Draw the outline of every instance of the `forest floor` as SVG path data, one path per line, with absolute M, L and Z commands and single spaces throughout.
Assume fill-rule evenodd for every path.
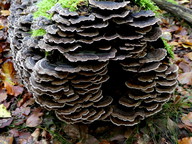
M 100 125 L 96 123 L 91 125 L 68 125 L 60 121 L 55 117 L 53 112 L 47 111 L 42 108 L 34 102 L 32 95 L 21 85 L 14 69 L 10 52 L 9 43 L 7 39 L 7 33 L 8 27 L 7 18 L 9 14 L 9 4 L 2 4 L 0 1 L 0 144 L 53 144 L 127 144 L 192 144 L 192 27 L 183 20 L 179 19 L 164 11 L 160 11 L 161 15 L 161 20 L 160 24 L 163 31 L 163 37 L 173 47 L 174 53 L 174 59 L 171 59 L 171 63 L 177 64 L 179 68 L 179 76 L 178 78 L 179 84 L 170 101 L 164 105 L 163 110 L 159 113 L 145 120 L 138 125 L 133 127 L 118 127 L 108 124 Z M 192 2 L 189 0 L 180 0 L 178 3 L 192 9 Z

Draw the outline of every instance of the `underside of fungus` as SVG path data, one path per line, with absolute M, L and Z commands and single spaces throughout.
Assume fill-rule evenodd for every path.
M 47 13 L 52 15 L 51 20 L 44 17 L 34 18 L 32 13 L 36 9 L 35 5 L 38 0 L 32 0 L 18 1 L 14 0 L 11 9 L 9 36 L 11 43 L 12 52 L 15 62 L 15 66 L 24 84 L 28 90 L 32 92 L 37 103 L 49 110 L 54 110 L 58 118 L 67 123 L 91 123 L 97 120 L 110 121 L 114 124 L 120 126 L 132 126 L 138 123 L 142 120 L 158 112 L 162 109 L 163 104 L 167 102 L 177 85 L 177 67 L 169 63 L 167 52 L 164 48 L 164 44 L 160 38 L 161 34 L 161 30 L 157 24 L 159 20 L 152 11 L 134 11 L 129 8 L 133 5 L 132 1 L 103 1 L 89 0 L 87 6 L 81 11 L 72 12 L 68 9 L 63 7 L 58 3 L 53 6 Z M 30 34 L 31 29 L 42 29 L 46 31 L 46 35 L 34 37 Z

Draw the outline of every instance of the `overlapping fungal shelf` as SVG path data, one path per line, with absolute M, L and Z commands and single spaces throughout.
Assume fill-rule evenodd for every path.
M 63 121 L 69 123 L 75 123 L 80 122 L 87 123 L 91 123 L 98 120 L 110 121 L 116 125 L 132 126 L 149 116 L 153 115 L 161 110 L 163 104 L 169 100 L 171 94 L 177 85 L 177 66 L 169 64 L 167 53 L 160 38 L 161 31 L 157 23 L 159 19 L 155 17 L 153 11 L 143 11 L 135 12 L 128 8 L 131 1 L 114 2 L 110 1 L 101 1 L 89 0 L 89 5 L 85 8 L 85 12 L 72 12 L 58 4 L 54 6 L 47 12 L 53 15 L 50 20 L 43 17 L 34 19 L 32 13 L 34 10 L 36 1 L 24 0 L 26 1 L 13 1 L 11 10 L 12 14 L 9 18 L 10 24 L 10 38 L 12 51 L 15 62 L 15 66 L 25 86 L 32 92 L 37 103 L 49 110 L 54 110 L 58 118 Z M 42 36 L 32 37 L 30 33 L 31 29 L 46 29 L 46 34 Z

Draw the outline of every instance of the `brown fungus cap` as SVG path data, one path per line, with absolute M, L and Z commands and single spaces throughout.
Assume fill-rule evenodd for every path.
M 99 8 L 97 9 L 106 10 L 116 10 L 127 6 L 127 4 L 131 3 L 129 1 L 119 2 L 105 1 L 101 1 L 89 0 L 89 4 L 94 5 L 92 6 Z

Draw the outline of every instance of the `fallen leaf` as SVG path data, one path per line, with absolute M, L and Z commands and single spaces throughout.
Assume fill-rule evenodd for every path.
M 5 81 L 4 83 L 4 87 L 6 88 L 8 94 L 13 96 L 17 96 L 23 93 L 24 89 L 23 87 L 19 86 L 15 86 L 10 83 Z
M 178 140 L 178 144 L 192 144 L 192 137 L 186 137 L 180 140 Z
M 5 90 L 0 90 L 0 102 L 2 102 L 6 100 L 7 98 L 7 94 Z
M 169 32 L 163 32 L 162 36 L 165 40 L 170 41 L 172 38 L 172 34 Z
M 14 94 L 14 90 L 13 89 L 14 83 L 9 82 L 5 81 L 4 82 L 4 87 L 6 88 L 7 92 L 9 95 L 13 95 Z
M 39 125 L 40 123 L 41 125 L 42 120 L 41 116 L 43 115 L 43 112 L 41 112 L 41 108 L 36 108 L 31 115 L 27 118 L 26 125 L 26 126 L 31 127 L 35 127 Z
M 23 132 L 25 131 L 19 133 L 19 138 L 22 139 L 27 139 L 25 140 L 29 139 L 30 136 L 31 138 L 31 133 L 29 132 Z
M 103 140 L 98 144 L 109 144 L 111 143 L 106 140 Z
M 174 132 L 177 128 L 178 127 L 176 123 L 172 120 L 169 118 L 167 120 L 167 129 L 172 132 Z
M 187 73 L 183 73 L 179 75 L 178 79 L 181 84 L 185 84 L 192 85 L 192 72 L 185 72 Z
M 178 67 L 182 69 L 184 73 L 189 72 L 191 72 L 192 70 L 191 66 L 187 63 L 185 62 L 180 62 L 178 66 L 180 66 Z
M 188 53 L 186 55 L 191 61 L 192 59 L 192 52 Z
M 186 125 L 182 123 L 180 123 L 179 125 L 178 123 L 178 127 L 181 129 L 184 128 L 190 130 L 188 131 L 192 132 L 192 127 Z
M 3 81 L 6 81 L 14 85 L 14 82 L 12 81 L 14 78 L 15 72 L 13 64 L 11 61 L 12 60 L 7 60 L 7 61 L 3 63 L 2 68 L 3 75 L 4 77 Z
M 22 144 L 34 144 L 33 138 L 32 140 L 32 137 L 27 138 L 29 139 L 19 139 L 17 143 Z M 36 144 L 43 144 L 41 143 L 35 143 Z
M 35 143 L 34 142 L 33 140 L 30 132 L 20 132 L 19 135 L 18 142 L 16 143 L 21 144 L 37 144 Z
M 19 86 L 15 86 L 16 83 L 14 81 L 15 72 L 13 64 L 11 61 L 12 60 L 7 60 L 7 61 L 3 63 L 2 68 L 2 74 L 0 75 L 3 81 L 4 85 L 5 89 L 6 87 L 7 93 L 7 94 L 15 96 L 17 96 L 21 94 L 22 94 L 22 93 L 24 89 L 23 87 Z
M 173 41 L 169 43 L 170 45 L 174 46 L 178 46 L 178 42 Z
M 2 104 L 8 109 L 10 107 L 11 103 L 11 101 L 6 102 L 8 101 L 4 101 Z
M 43 131 L 41 134 L 42 137 L 45 138 L 46 138 L 47 134 L 47 132 L 48 131 L 44 130 Z
M 26 93 L 21 97 L 23 97 L 17 104 L 18 107 L 24 106 L 25 107 L 29 105 L 35 104 L 34 103 L 34 99 L 32 98 L 32 94 L 31 94 L 27 92 L 28 93 Z
M 6 27 L 2 25 L 0 25 L 0 26 L 0 30 L 4 28 Z
M 187 0 L 180 0 L 179 2 L 180 4 L 189 3 L 191 1 Z
M 12 137 L 8 137 L 0 136 L 0 144 L 13 144 L 13 142 L 14 138 Z
M 6 108 L 3 104 L 0 104 L 0 118 L 7 118 L 11 117 L 11 114 Z
M 192 46 L 192 39 L 191 41 L 189 40 L 188 40 L 184 42 L 186 44 Z
M 36 129 L 31 135 L 34 141 L 38 141 L 38 139 L 40 135 L 40 130 L 41 129 L 37 128 Z
M 79 142 L 75 144 L 99 144 L 99 140 L 94 137 L 95 136 L 89 135 L 88 136 L 88 137 L 83 143 Z
M 16 117 L 21 118 L 28 116 L 31 110 L 30 107 L 25 107 L 21 106 L 23 107 L 18 108 L 17 107 L 15 111 L 12 111 L 12 115 Z
M 0 119 L 0 128 L 3 128 L 10 125 L 12 123 L 13 119 L 14 118 L 11 118 L 7 119 Z
M 18 137 L 20 133 L 18 129 L 16 128 L 9 130 L 10 135 L 14 137 Z
M 190 112 L 186 115 L 184 115 L 181 119 L 182 121 L 185 125 L 192 126 L 192 112 Z
M 79 126 L 77 125 L 65 125 L 64 127 L 64 131 L 68 136 L 74 140 L 80 139 L 81 135 L 79 130 Z
M 181 45 L 185 48 L 191 48 L 192 50 L 192 46 L 191 45 L 183 44 Z
M 23 87 L 19 86 L 13 86 L 13 95 L 16 96 L 17 96 L 23 93 L 24 89 Z
M 8 10 L 1 10 L 0 12 L 2 16 L 9 16 L 10 15 L 10 11 Z

